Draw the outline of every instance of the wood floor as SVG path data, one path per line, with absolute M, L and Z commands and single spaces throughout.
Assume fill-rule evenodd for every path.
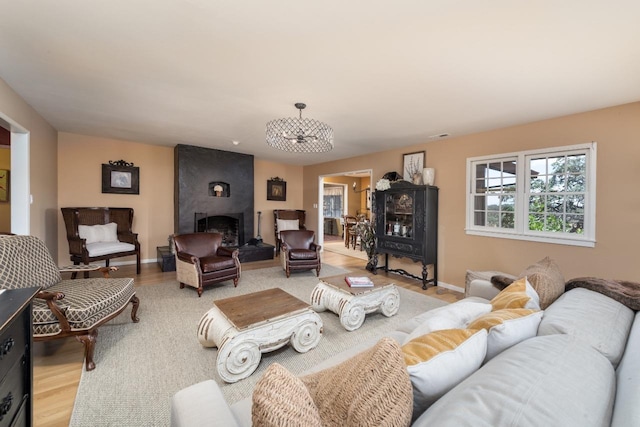
M 33 373 L 34 377 L 34 427 L 52 426 L 68 426 L 82 370 L 83 358 L 83 346 L 72 337 L 67 339 L 34 343 Z M 141 274 L 135 276 L 135 266 L 124 266 L 112 274 L 113 277 L 135 277 L 135 286 L 150 286 L 175 279 L 175 272 L 162 272 L 156 263 L 143 264 Z M 425 291 L 421 289 L 421 282 L 396 275 L 390 274 L 394 283 L 398 286 L 431 296 L 449 302 L 454 302 L 464 296 L 460 293 L 432 287 Z M 365 274 L 362 260 L 325 251 L 323 255 L 323 262 L 350 270 L 356 274 Z M 243 264 L 244 271 L 281 265 L 278 258 L 274 260 L 253 262 Z M 185 288 L 186 293 L 194 290 Z

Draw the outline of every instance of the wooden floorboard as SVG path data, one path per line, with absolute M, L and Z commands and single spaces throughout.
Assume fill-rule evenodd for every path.
M 49 427 L 68 426 L 82 370 L 83 358 L 83 346 L 74 337 L 54 341 L 34 343 L 33 350 L 34 398 L 34 427 Z M 119 271 L 113 272 L 112 277 L 134 277 L 136 286 L 150 286 L 170 280 L 175 280 L 175 272 L 162 272 L 157 263 L 142 264 L 141 275 L 135 275 L 135 265 L 121 266 Z M 460 293 L 431 286 L 427 291 L 421 289 L 421 282 L 393 274 L 388 274 L 396 285 L 449 302 L 455 302 L 464 296 Z M 366 275 L 363 260 L 324 251 L 322 259 L 325 263 L 350 270 L 356 275 Z M 243 271 L 279 266 L 281 261 L 277 258 L 273 260 L 243 263 Z M 185 293 L 194 290 L 185 288 Z

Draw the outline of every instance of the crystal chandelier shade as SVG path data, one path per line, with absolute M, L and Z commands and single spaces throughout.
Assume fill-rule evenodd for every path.
M 333 131 L 331 127 L 324 123 L 313 119 L 306 118 L 302 118 L 302 110 L 307 106 L 302 103 L 296 103 L 294 106 L 300 110 L 300 114 L 299 118 L 285 118 L 273 120 L 267 123 L 266 128 L 266 140 L 269 146 L 288 152 L 305 153 L 314 153 L 327 152 L 333 149 Z

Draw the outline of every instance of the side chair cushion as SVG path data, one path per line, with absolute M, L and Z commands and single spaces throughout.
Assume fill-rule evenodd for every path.
M 316 251 L 314 251 L 306 249 L 294 249 L 289 251 L 289 256 L 291 260 L 313 260 L 317 259 L 317 256 Z
M 61 281 L 61 275 L 46 246 L 41 240 L 33 236 L 16 235 L 0 238 L 0 288 L 7 289 L 16 289 L 40 285 L 44 290 Z
M 200 258 L 200 263 L 203 273 L 206 273 L 218 271 L 229 268 L 235 268 L 235 262 L 233 258 L 228 257 L 210 256 Z
M 87 251 L 90 257 L 96 257 L 111 254 L 122 252 L 126 252 L 135 251 L 135 245 L 128 243 L 116 241 L 114 242 L 97 242 L 86 244 Z
M 49 292 L 61 292 L 66 296 L 57 303 L 66 316 L 73 330 L 84 330 L 89 329 L 127 304 L 135 292 L 133 278 L 115 278 L 111 279 L 99 278 L 90 278 L 88 279 L 64 280 L 48 289 Z M 56 334 L 59 330 L 58 320 L 49 309 L 47 305 L 43 300 L 35 299 L 33 303 L 33 316 L 34 334 L 39 335 Z

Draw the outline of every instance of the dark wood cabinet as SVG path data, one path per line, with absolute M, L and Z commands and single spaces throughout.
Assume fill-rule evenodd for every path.
M 32 320 L 31 302 L 39 290 L 38 287 L 0 291 L 0 426 L 29 426 L 33 424 L 32 413 Z
M 388 190 L 374 192 L 375 233 L 376 237 L 376 254 L 384 254 L 385 260 L 384 269 L 422 280 L 424 290 L 429 282 L 437 286 L 437 236 L 438 214 L 438 188 L 434 186 L 416 185 L 406 181 L 393 182 Z M 396 257 L 405 257 L 422 263 L 422 277 L 415 276 L 401 269 L 389 269 L 389 255 Z M 433 277 L 428 280 L 427 273 L 428 265 L 433 265 Z

